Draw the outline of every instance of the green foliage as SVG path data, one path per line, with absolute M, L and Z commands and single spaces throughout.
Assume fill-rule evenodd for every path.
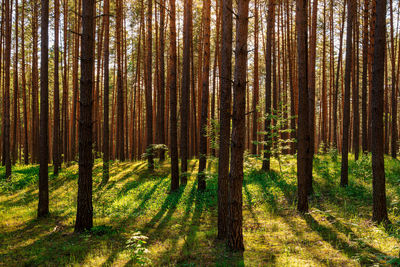
M 36 166 L 17 166 L 13 168 L 13 171 L 12 176 L 10 180 L 0 179 L 0 191 L 2 191 L 12 193 L 25 188 L 29 186 L 37 183 L 38 179 L 38 172 L 39 168 Z
M 146 149 L 145 153 L 142 154 L 141 157 L 144 161 L 145 160 L 149 157 L 147 156 L 151 156 L 155 157 L 157 154 L 158 153 L 162 152 L 160 151 L 168 152 L 168 146 L 167 146 L 164 144 L 150 144 Z
M 91 228 L 89 232 L 93 235 L 101 236 L 104 235 L 108 235 L 116 233 L 116 230 L 113 229 L 112 226 L 102 225 L 98 225 L 100 226 L 95 226 Z
M 132 260 L 134 264 L 143 265 L 150 264 L 151 260 L 146 256 L 149 252 L 145 247 L 148 237 L 144 235 L 139 231 L 133 233 L 127 241 L 126 244 L 126 249 L 129 251 L 131 259 Z
M 294 129 L 290 129 L 290 122 L 294 117 L 290 115 L 290 111 L 287 105 L 280 101 L 278 110 L 271 109 L 271 114 L 266 114 L 259 119 L 266 120 L 270 120 L 271 122 L 270 127 L 268 131 L 261 131 L 257 134 L 263 136 L 262 141 L 253 141 L 253 144 L 262 144 L 263 146 L 262 154 L 268 152 L 272 155 L 274 155 L 278 161 L 280 170 L 282 171 L 282 160 L 284 160 L 281 156 L 284 151 L 288 151 L 292 143 L 296 142 L 295 138 L 290 138 L 290 135 L 293 130 Z M 269 146 L 270 150 L 265 150 L 265 145 Z M 264 136 L 266 136 L 269 141 L 265 141 Z
M 328 154 L 329 154 L 331 159 L 333 162 L 337 162 L 338 158 L 338 150 L 335 148 L 331 147 L 330 149 L 329 147 Z
M 168 151 L 168 146 L 164 144 L 150 144 L 146 149 L 145 154 L 144 152 L 141 156 L 142 160 L 145 160 L 150 156 L 156 157 L 158 155 L 162 152 L 167 153 Z M 155 162 L 155 167 L 159 167 L 157 162 Z
M 351 166 L 350 170 L 354 176 L 360 179 L 366 180 L 369 181 L 372 179 L 372 160 L 370 156 L 364 154 L 360 154 L 360 156 L 359 160 L 350 162 Z
M 204 125 L 206 132 L 206 136 L 207 136 L 210 143 L 211 148 L 216 149 L 220 148 L 219 147 L 219 140 L 220 124 L 218 119 L 210 119 L 210 123 L 205 126 Z
M 181 186 L 177 192 L 170 193 L 169 161 L 162 162 L 155 171 L 147 171 L 146 161 L 128 162 L 110 162 L 110 180 L 102 185 L 102 161 L 96 158 L 93 173 L 93 196 L 94 228 L 83 234 L 73 234 L 76 211 L 77 178 L 78 164 L 63 167 L 58 177 L 51 176 L 49 183 L 51 216 L 44 219 L 36 219 L 37 199 L 37 182 L 22 184 L 7 192 L 5 187 L 0 188 L 0 266 L 117 266 L 146 264 L 156 266 L 359 266 L 367 265 L 384 266 L 397 265 L 400 245 L 400 161 L 385 157 L 389 216 L 393 224 L 388 227 L 378 226 L 371 223 L 372 200 L 372 179 L 362 173 L 370 164 L 370 155 L 354 163 L 353 155 L 349 156 L 349 187 L 343 188 L 339 187 L 340 173 L 340 155 L 328 154 L 316 155 L 314 163 L 314 194 L 310 201 L 310 213 L 304 216 L 296 212 L 297 183 L 296 174 L 296 155 L 281 156 L 282 164 L 280 173 L 278 158 L 271 157 L 271 172 L 267 173 L 260 171 L 261 160 L 246 153 L 243 188 L 243 230 L 246 251 L 242 254 L 236 254 L 229 251 L 223 242 L 216 241 L 217 231 L 217 191 L 218 187 L 217 162 L 211 157 L 206 169 L 207 189 L 203 192 L 198 192 L 196 179 L 198 160 L 189 160 L 188 165 L 188 181 L 186 186 Z M 34 179 L 29 177 L 38 171 L 38 166 L 13 166 L 13 179 Z M 0 174 L 5 168 L 0 166 Z M 143 239 L 137 236 L 149 237 Z

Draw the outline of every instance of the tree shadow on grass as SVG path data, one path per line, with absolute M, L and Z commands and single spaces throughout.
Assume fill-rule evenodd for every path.
M 329 243 L 332 247 L 341 252 L 351 259 L 356 259 L 363 265 L 368 265 L 380 262 L 378 257 L 383 256 L 388 256 L 382 252 L 360 240 L 351 229 L 345 226 L 337 221 L 333 224 L 336 230 L 345 234 L 350 237 L 350 241 L 357 244 L 350 244 L 339 236 L 336 231 L 326 226 L 322 225 L 310 214 L 303 214 L 302 217 L 310 228 L 317 233 L 324 241 Z
M 126 229 L 127 224 L 132 225 L 135 223 L 137 218 L 142 214 L 147 206 L 146 205 L 149 200 L 150 200 L 157 189 L 162 183 L 166 181 L 165 179 L 161 179 L 155 184 L 154 184 L 152 188 L 147 191 L 144 195 L 139 198 L 142 199 L 142 200 L 135 210 L 128 215 L 127 217 L 122 220 L 118 222 L 116 228 L 119 229 Z M 124 250 L 124 246 L 127 240 L 126 238 L 121 238 L 120 246 L 114 247 L 111 252 L 107 259 L 102 265 L 103 266 L 112 266 L 118 255 L 120 253 Z M 132 262 L 129 263 L 132 264 Z
M 66 218 L 51 215 L 42 219 L 34 219 L 30 221 L 22 228 L 1 236 L 1 239 L 5 238 L 1 243 L 8 247 L 14 247 L 11 249 L 7 249 L 5 254 L 0 255 L 6 265 L 11 265 L 38 266 L 50 264 L 56 266 L 63 266 L 71 264 L 82 264 L 89 253 L 97 248 L 103 247 L 105 242 L 108 248 L 115 242 L 115 239 L 120 239 L 118 233 L 116 232 L 106 236 L 94 236 L 89 233 L 79 234 L 72 234 L 73 228 L 71 225 L 66 225 L 61 222 Z M 34 240 L 26 240 L 26 236 L 33 236 Z
M 160 208 L 159 212 L 155 215 L 153 217 L 145 226 L 145 230 L 153 228 L 157 222 L 158 222 L 163 218 L 157 228 L 159 230 L 166 226 L 166 225 L 171 218 L 172 214 L 174 213 L 176 209 L 180 199 L 183 193 L 185 188 L 181 186 L 178 190 L 178 191 L 170 193 L 166 198 L 164 202 Z M 165 216 L 163 215 L 166 214 Z

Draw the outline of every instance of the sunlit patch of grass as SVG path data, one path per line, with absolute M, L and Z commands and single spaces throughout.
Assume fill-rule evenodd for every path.
M 261 171 L 261 160 L 246 156 L 243 190 L 243 232 L 246 251 L 242 253 L 231 253 L 223 242 L 217 240 L 217 162 L 213 161 L 208 165 L 206 173 L 207 189 L 203 194 L 197 191 L 197 160 L 189 161 L 189 182 L 177 192 L 169 193 L 170 182 L 169 161 L 157 163 L 155 171 L 149 171 L 146 162 L 111 162 L 110 167 L 110 178 L 107 184 L 102 184 L 102 160 L 97 158 L 94 165 L 93 180 L 94 230 L 80 235 L 72 233 L 75 220 L 78 170 L 78 164 L 65 165 L 58 176 L 53 176 L 50 169 L 50 217 L 36 220 L 38 165 L 14 166 L 11 182 L 0 180 L 0 265 L 49 265 L 53 266 L 76 265 L 104 266 L 134 264 L 125 245 L 132 233 L 139 231 L 148 237 L 146 246 L 152 265 L 162 266 L 171 265 L 193 266 L 206 265 L 229 266 L 262 266 L 267 265 L 290 266 L 352 266 L 397 263 L 400 246 L 400 162 L 386 157 L 386 173 L 389 215 L 393 224 L 388 227 L 376 226 L 371 222 L 372 198 L 372 177 L 370 156 L 365 156 L 355 163 L 351 155 L 349 165 L 349 187 L 339 188 L 340 172 L 340 157 L 332 153 L 315 157 L 314 164 L 314 193 L 310 202 L 310 213 L 302 216 L 296 212 L 297 173 L 295 156 L 280 157 L 280 163 L 272 158 L 272 171 L 268 174 Z M 0 175 L 4 173 L 4 168 L 0 167 Z

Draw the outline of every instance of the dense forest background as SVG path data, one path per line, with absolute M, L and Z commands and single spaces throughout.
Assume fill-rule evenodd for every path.
M 1 0 L 0 50 L 1 126 L 0 132 L 1 188 L 5 195 L 0 212 L 6 222 L 11 219 L 4 210 L 12 204 L 11 216 L 18 216 L 20 209 L 27 210 L 26 220 L 37 207 L 37 218 L 47 218 L 46 224 L 69 229 L 60 218 L 66 217 L 76 233 L 105 234 L 115 238 L 114 230 L 123 227 L 112 223 L 115 210 L 104 215 L 110 220 L 98 225 L 100 205 L 108 206 L 100 192 L 107 191 L 107 197 L 123 198 L 115 189 L 125 188 L 124 195 L 144 183 L 152 182 L 142 190 L 167 182 L 162 188 L 167 200 L 158 213 L 155 206 L 145 212 L 157 214 L 144 227 L 146 234 L 165 215 L 183 209 L 180 197 L 195 198 L 188 186 L 197 186 L 196 204 L 192 216 L 204 208 L 214 220 L 210 227 L 216 230 L 210 235 L 235 253 L 245 250 L 248 225 L 246 214 L 257 220 L 257 212 L 252 213 L 252 195 L 245 187 L 252 182 L 260 183 L 260 191 L 254 199 L 267 203 L 267 211 L 276 214 L 276 206 L 287 205 L 292 213 L 278 215 L 305 221 L 307 227 L 321 231 L 324 243 L 334 234 L 321 226 L 311 214 L 317 210 L 326 216 L 331 210 L 319 205 L 326 199 L 343 220 L 349 220 L 349 214 L 339 215 L 340 206 L 349 204 L 353 213 L 360 207 L 365 221 L 376 223 L 357 229 L 360 233 L 375 226 L 397 241 L 397 215 L 399 165 L 399 123 L 398 91 L 400 76 L 400 1 L 352 0 L 343 1 L 323 0 L 251 0 L 184 0 L 106 0 L 102 1 L 86 0 Z M 340 250 L 344 247 L 350 259 L 365 252 L 371 262 L 399 262 L 393 246 L 384 252 L 363 243 L 360 250 L 351 248 L 353 230 L 341 227 L 349 242 L 342 240 L 334 248 Z M 69 214 L 62 216 L 52 194 L 61 187 L 70 192 L 72 200 L 62 205 L 73 206 L 74 221 Z M 142 264 L 146 236 L 139 234 L 126 245 L 135 251 L 129 263 Z M 275 181 L 282 194 L 273 205 L 270 198 L 271 181 Z M 145 203 L 152 195 L 143 195 L 139 194 L 131 203 Z M 29 192 L 30 204 L 11 200 Z M 124 179 L 136 179 L 128 190 L 121 183 Z M 198 226 L 203 219 L 200 212 L 192 225 Z M 234 255 L 234 264 L 247 261 Z M 10 257 L 8 249 L 3 249 L 0 256 Z M 196 246 L 196 239 L 191 235 L 190 247 Z M 0 233 L 0 237 L 11 236 L 11 231 Z M 153 259 L 157 264 L 164 264 L 163 258 Z M 350 264 L 334 258 L 334 264 Z M 268 264 L 273 257 L 258 262 Z M 119 235 L 113 242 L 125 240 Z M 135 212 L 143 212 L 139 205 Z

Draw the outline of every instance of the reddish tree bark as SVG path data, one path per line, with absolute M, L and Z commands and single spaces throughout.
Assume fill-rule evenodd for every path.
M 177 70 L 176 35 L 176 13 L 175 0 L 169 0 L 170 12 L 170 36 L 169 67 L 168 76 L 170 96 L 170 144 L 171 166 L 171 191 L 176 191 L 179 187 L 179 161 L 178 154 L 177 131 Z
M 81 59 L 80 97 L 79 141 L 79 169 L 78 188 L 77 213 L 75 227 L 75 232 L 80 232 L 92 228 L 93 224 L 92 186 L 92 178 L 93 156 L 92 151 L 93 137 L 92 106 L 93 98 L 92 94 L 93 88 L 94 54 L 94 10 L 95 0 L 84 0 L 82 7 L 82 26 Z
M 104 104 L 103 121 L 103 183 L 106 183 L 109 179 L 109 167 L 110 153 L 109 130 L 109 39 L 110 5 L 108 0 L 105 0 L 104 3 L 104 60 L 103 76 L 104 96 L 103 106 Z
M 180 106 L 181 120 L 180 143 L 181 165 L 181 183 L 186 185 L 187 181 L 187 173 L 188 147 L 189 143 L 188 138 L 188 126 L 190 115 L 189 102 L 190 104 L 190 67 L 191 59 L 190 55 L 191 39 L 190 28 L 192 17 L 192 0 L 184 1 L 184 15 L 183 38 L 183 52 L 182 75 L 181 100 Z
M 207 159 L 207 148 L 208 142 L 206 125 L 207 125 L 208 114 L 209 98 L 209 84 L 210 62 L 210 34 L 211 0 L 205 0 L 203 8 L 204 15 L 203 28 L 203 39 L 204 43 L 203 52 L 203 57 L 202 84 L 201 110 L 200 147 L 199 165 L 198 176 L 198 191 L 204 191 L 206 187 L 205 174 L 204 172 L 206 167 Z
M 147 148 L 153 144 L 153 116 L 152 93 L 152 0 L 147 0 L 147 20 L 146 22 L 147 26 L 146 49 L 146 69 L 145 73 L 146 85 L 145 95 L 146 109 L 146 116 Z M 150 170 L 154 170 L 153 154 L 152 156 L 153 150 L 148 156 L 148 167 Z
M 228 233 L 228 244 L 231 249 L 235 251 L 244 251 L 243 236 L 243 230 L 242 226 L 243 222 L 242 208 L 243 202 L 242 197 L 243 175 L 243 155 L 245 147 L 244 141 L 245 135 L 245 117 L 247 73 L 247 50 L 248 28 L 248 20 L 249 0 L 240 0 L 238 3 L 238 8 L 236 32 L 235 65 L 233 96 L 232 134 L 231 155 L 231 160 L 229 178 L 229 212 L 228 218 L 229 222 Z
M 218 239 L 226 239 L 228 232 L 228 222 L 227 218 L 228 214 L 228 178 L 229 170 L 230 136 L 231 113 L 232 83 L 232 32 L 233 28 L 232 7 L 232 0 L 222 0 L 222 22 L 221 59 L 220 92 L 220 120 L 219 153 L 218 176 Z
M 11 175 L 11 166 L 10 143 L 10 72 L 5 70 L 4 85 L 5 90 L 4 97 L 4 101 L 5 107 L 3 120 L 4 126 L 4 141 L 3 148 L 4 152 L 3 156 L 6 169 L 5 175 L 6 179 L 10 179 Z M 12 13 L 10 5 L 10 0 L 5 0 L 5 15 L 5 39 L 4 62 L 4 69 L 9 71 L 11 63 L 11 28 L 12 18 L 11 13 Z
M 372 116 L 371 120 L 372 126 L 372 134 L 371 138 L 372 142 L 372 158 L 373 180 L 373 220 L 379 223 L 381 222 L 388 221 L 388 217 L 386 203 L 385 174 L 384 165 L 384 142 L 383 131 L 384 79 L 384 63 L 386 43 L 386 0 L 379 1 L 376 1 L 376 13 L 372 15 L 375 17 L 374 55 L 372 77 L 372 97 L 375 101 L 372 101 Z
M 272 48 L 273 36 L 275 20 L 275 0 L 270 0 L 268 4 L 268 13 L 267 32 L 266 55 L 266 74 L 265 97 L 265 116 L 264 129 L 265 133 L 264 140 L 264 156 L 262 166 L 262 170 L 266 171 L 270 171 L 270 167 L 271 147 L 272 143 L 271 132 L 271 118 L 272 112 L 271 108 L 272 100 L 271 84 L 272 78 Z
M 340 184 L 343 188 L 348 185 L 348 161 L 349 139 L 350 117 L 350 107 L 351 75 L 352 68 L 353 36 L 353 27 L 356 10 L 356 0 L 348 0 L 347 4 L 348 6 L 347 28 L 346 49 L 345 84 L 344 100 L 343 109 L 343 122 L 342 145 L 342 152 L 341 175 L 341 179 Z
M 298 211 L 303 212 L 303 213 L 308 211 L 308 196 L 307 184 L 308 174 L 307 170 L 311 147 L 310 146 L 311 139 L 309 129 L 309 102 L 308 79 L 308 53 L 307 14 L 307 0 L 297 0 L 296 16 L 297 36 L 298 70 L 299 103 L 298 122 L 298 140 L 297 169 L 298 191 L 298 202 L 297 207 Z
M 55 0 L 54 6 L 55 12 L 55 22 L 54 57 L 54 113 L 53 136 L 53 156 L 54 174 L 57 175 L 61 166 L 60 147 L 60 121 L 59 98 L 59 0 Z

